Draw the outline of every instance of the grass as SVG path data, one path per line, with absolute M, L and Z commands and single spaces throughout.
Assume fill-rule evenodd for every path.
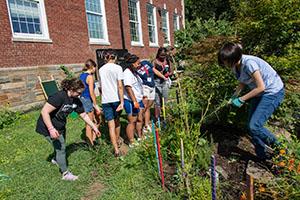
M 47 158 L 52 151 L 51 145 L 40 135 L 35 132 L 35 125 L 39 114 L 38 110 L 24 115 L 13 126 L 0 130 L 0 175 L 4 174 L 10 177 L 9 179 L 0 176 L 0 199 L 53 199 L 57 200 L 62 199 L 175 199 L 176 196 L 162 190 L 159 184 L 157 177 L 153 176 L 154 172 L 141 161 L 140 157 L 136 151 L 132 150 L 125 156 L 123 160 L 118 160 L 112 156 L 111 146 L 106 139 L 102 139 L 100 147 L 92 150 L 83 145 L 80 136 L 85 123 L 79 119 L 68 119 L 67 144 L 69 168 L 73 173 L 80 176 L 78 181 L 72 182 L 62 181 L 58 168 L 47 161 Z M 92 195 L 91 188 L 95 183 L 99 183 L 103 186 L 96 192 Z M 107 133 L 103 132 L 102 138 L 107 138 Z

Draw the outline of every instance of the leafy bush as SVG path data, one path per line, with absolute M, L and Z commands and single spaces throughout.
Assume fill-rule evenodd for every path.
M 272 55 L 270 54 L 282 55 L 286 46 L 299 41 L 300 35 L 299 29 L 300 25 L 300 4 L 298 0 L 262 0 L 258 1 L 252 0 L 230 0 L 231 4 L 236 14 L 235 24 L 238 29 L 238 33 L 242 39 L 245 50 L 252 54 L 258 54 L 260 55 L 265 54 Z
M 194 43 L 204 39 L 210 36 L 217 35 L 221 35 L 226 36 L 233 35 L 235 31 L 231 23 L 225 20 L 220 20 L 210 19 L 206 20 L 196 19 L 196 20 L 191 22 L 187 22 L 186 25 L 185 29 L 180 30 L 175 33 L 175 38 L 178 50 L 179 50 L 178 56 L 183 56 L 184 55 L 180 52 L 183 52 L 191 47 Z
M 19 119 L 20 115 L 18 112 L 16 112 L 9 110 L 6 106 L 5 108 L 1 108 L 0 111 L 0 129 L 2 129 L 12 124 L 18 119 Z

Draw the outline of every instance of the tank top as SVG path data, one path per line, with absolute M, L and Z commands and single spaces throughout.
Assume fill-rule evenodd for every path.
M 87 98 L 91 99 L 89 88 L 89 86 L 86 81 L 87 77 L 92 74 L 86 73 L 82 73 L 79 78 L 81 79 L 84 84 L 85 88 L 81 95 L 81 97 Z M 94 89 L 95 87 L 95 82 L 94 84 Z

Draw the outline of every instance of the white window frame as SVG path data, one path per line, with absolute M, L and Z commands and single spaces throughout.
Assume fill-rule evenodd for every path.
M 85 7 L 86 19 L 87 23 L 87 27 L 89 39 L 89 43 L 92 44 L 106 45 L 110 45 L 109 39 L 108 36 L 107 21 L 106 17 L 105 4 L 104 0 L 97 0 L 100 2 L 101 10 L 102 13 L 98 13 L 86 10 L 88 9 L 86 8 Z M 88 24 L 88 13 L 94 14 L 97 15 L 102 16 L 102 21 L 103 19 L 102 26 L 103 30 L 104 38 L 91 38 L 89 33 Z M 85 4 L 85 1 L 84 2 Z
M 167 9 L 163 9 L 162 11 L 162 15 L 164 13 L 166 13 L 166 17 L 167 31 L 167 39 L 169 43 L 165 43 L 165 39 L 163 42 L 163 45 L 164 47 L 171 46 L 171 41 L 170 32 L 169 17 L 169 11 L 168 13 Z
M 39 16 L 41 27 L 42 34 L 15 33 L 13 29 L 13 27 L 10 10 L 9 4 L 8 0 L 6 0 L 8 13 L 9 15 L 9 19 L 11 27 L 12 35 L 12 40 L 14 41 L 33 42 L 39 42 L 52 43 L 52 41 L 49 37 L 49 33 L 48 29 L 47 18 L 45 8 L 44 0 L 35 0 L 33 1 L 38 2 Z
M 136 3 L 137 13 L 137 17 L 138 29 L 139 41 L 131 41 L 131 46 L 144 46 L 143 41 L 142 28 L 141 19 L 140 4 L 140 0 L 130 0 Z M 131 20 L 129 18 L 129 24 Z M 128 10 L 129 8 L 129 4 L 128 5 Z M 129 3 L 129 1 L 127 2 Z
M 151 4 L 153 3 L 149 3 L 147 6 L 149 5 L 152 6 L 153 10 L 152 12 L 153 16 L 154 24 L 153 23 L 154 29 L 154 33 L 155 41 L 154 43 L 150 41 L 150 38 L 149 41 L 149 46 L 152 47 L 159 47 L 158 40 L 158 36 L 157 23 L 156 8 L 154 5 Z M 147 26 L 149 26 L 148 22 L 147 21 Z M 147 17 L 148 20 L 148 15 Z M 148 14 L 148 12 L 146 13 Z M 149 27 L 148 28 L 149 30 Z

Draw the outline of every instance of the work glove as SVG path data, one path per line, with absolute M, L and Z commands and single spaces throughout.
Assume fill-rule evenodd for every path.
M 237 99 L 237 95 L 232 95 L 228 102 L 228 104 L 232 104 L 232 102 L 236 97 Z
M 241 99 L 237 97 L 233 99 L 231 103 L 233 106 L 240 108 L 245 102 L 246 101 L 241 100 Z

